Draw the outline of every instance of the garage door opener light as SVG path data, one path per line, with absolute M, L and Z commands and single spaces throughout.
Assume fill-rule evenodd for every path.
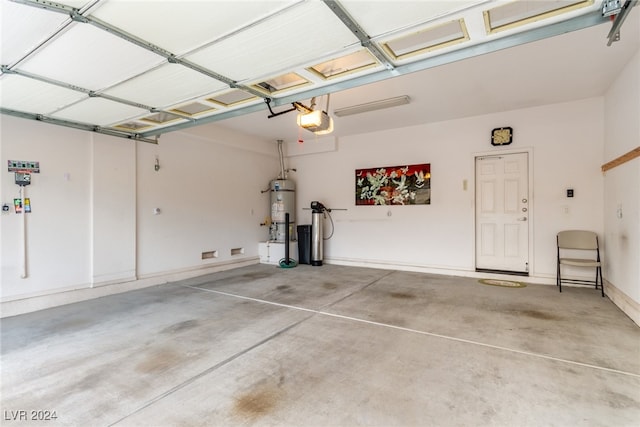
M 311 106 L 307 107 L 299 103 L 294 104 L 300 112 L 297 117 L 297 123 L 300 127 L 308 130 L 317 135 L 323 135 L 331 133 L 333 130 L 333 120 L 327 113 L 329 106 L 329 94 L 327 94 L 325 110 L 314 110 L 315 104 L 315 96 L 311 101 Z

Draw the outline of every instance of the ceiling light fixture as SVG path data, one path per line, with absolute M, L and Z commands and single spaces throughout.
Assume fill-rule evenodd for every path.
M 410 97 L 406 95 L 401 96 L 370 102 L 334 110 L 335 116 L 342 117 L 382 109 L 408 104 L 410 103 Z
M 311 101 L 311 106 L 307 107 L 299 103 L 294 103 L 294 105 L 300 112 L 297 117 L 297 123 L 300 127 L 310 131 L 317 135 L 323 135 L 331 133 L 334 130 L 333 125 L 333 121 L 327 112 L 329 108 L 329 94 L 327 94 L 325 110 L 314 110 L 315 104 L 315 96 Z

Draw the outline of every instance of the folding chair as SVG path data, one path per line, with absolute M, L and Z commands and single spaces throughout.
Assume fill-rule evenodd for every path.
M 557 233 L 557 286 L 562 293 L 562 282 L 585 285 L 594 285 L 597 290 L 599 286 L 603 297 L 605 296 L 602 275 L 598 238 L 597 233 L 583 230 L 568 230 Z M 563 278 L 561 274 L 561 265 L 579 267 L 595 268 L 595 280 L 573 279 Z M 568 251 L 572 251 L 571 256 L 576 256 L 577 250 L 585 254 L 585 258 L 571 257 L 571 258 L 562 256 Z

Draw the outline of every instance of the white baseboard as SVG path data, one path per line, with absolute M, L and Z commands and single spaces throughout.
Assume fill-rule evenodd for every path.
M 73 289 L 59 290 L 51 293 L 26 296 L 22 296 L 14 300 L 3 301 L 0 305 L 0 318 L 9 317 L 54 307 L 115 294 L 173 282 L 199 276 L 260 263 L 258 257 L 250 257 L 237 260 L 203 266 L 192 269 L 188 269 L 158 273 L 116 283 L 104 284 Z
M 110 274 L 93 276 L 92 281 L 92 286 L 96 287 L 114 284 L 136 280 L 136 274 L 135 270 L 126 271 L 112 274 Z
M 328 264 L 332 264 L 359 267 L 385 269 L 433 274 L 463 277 L 490 279 L 497 279 L 519 281 L 529 283 L 552 285 L 556 285 L 556 281 L 555 274 L 553 277 L 532 275 L 526 276 L 504 274 L 484 272 L 478 272 L 474 270 L 460 269 L 449 267 L 416 265 L 382 261 L 370 261 L 358 259 L 336 258 L 325 258 L 323 261 Z
M 635 323 L 640 326 L 640 303 L 636 302 L 610 282 L 605 279 L 605 293 L 608 298 Z

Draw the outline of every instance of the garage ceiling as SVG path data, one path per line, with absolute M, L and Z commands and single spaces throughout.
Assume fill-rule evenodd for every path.
M 338 92 L 514 46 L 607 22 L 601 13 L 602 2 L 591 0 L 486 1 L 482 0 L 428 1 L 341 1 L 297 0 L 267 1 L 101 0 L 85 1 L 1 0 L 2 32 L 0 89 L 2 113 L 129 138 L 154 142 L 155 135 L 256 112 L 268 113 L 266 101 L 274 108 L 330 93 Z

